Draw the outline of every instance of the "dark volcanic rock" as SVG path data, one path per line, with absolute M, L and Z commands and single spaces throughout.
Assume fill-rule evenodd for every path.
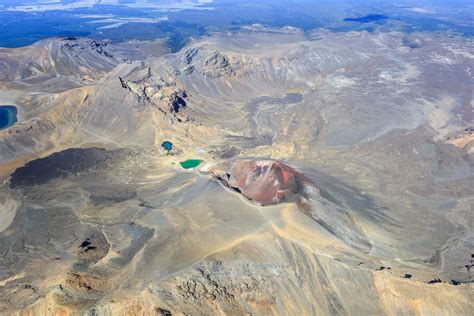
M 15 170 L 10 179 L 10 187 L 15 188 L 25 186 L 30 186 L 44 184 L 56 178 L 64 178 L 70 175 L 76 175 L 82 172 L 104 168 L 118 156 L 116 152 L 98 148 L 70 148 L 43 158 L 38 159 L 28 162 L 26 165 Z
M 172 316 L 172 313 L 168 310 L 164 308 L 157 307 L 156 310 L 158 314 L 158 315 L 165 316 Z
M 104 257 L 108 253 L 110 246 L 109 244 L 103 235 L 99 233 L 93 235 L 82 242 L 79 247 L 78 258 L 88 263 L 94 263 L 98 261 Z
M 427 282 L 429 284 L 433 284 L 440 283 L 444 282 L 440 279 L 438 278 L 434 278 L 436 279 L 433 279 Z

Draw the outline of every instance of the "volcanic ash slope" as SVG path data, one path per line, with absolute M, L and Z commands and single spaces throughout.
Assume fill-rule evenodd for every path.
M 19 123 L 0 132 L 1 185 L 0 190 L 0 309 L 1 313 L 129 315 L 238 314 L 348 314 L 357 315 L 380 314 L 467 315 L 473 311 L 472 295 L 473 233 L 472 227 L 473 183 L 472 129 L 473 43 L 467 39 L 430 34 L 301 32 L 291 28 L 271 30 L 249 28 L 235 34 L 218 34 L 194 41 L 177 53 L 168 55 L 159 42 L 113 44 L 72 38 L 49 40 L 27 48 L 0 51 L 2 69 L 0 100 L 19 106 Z M 178 164 L 190 158 L 204 161 L 197 167 L 185 170 Z M 174 144 L 169 154 L 160 146 L 166 139 Z M 30 56 L 41 56 L 42 63 L 31 64 Z M 26 62 L 17 64 L 14 55 Z

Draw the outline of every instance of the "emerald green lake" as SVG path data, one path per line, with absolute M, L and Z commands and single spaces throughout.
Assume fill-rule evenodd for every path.
M 179 163 L 185 169 L 189 169 L 197 167 L 198 165 L 202 163 L 202 160 L 196 159 L 190 159 Z

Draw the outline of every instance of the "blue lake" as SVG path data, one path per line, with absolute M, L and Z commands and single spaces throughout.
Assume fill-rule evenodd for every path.
M 352 22 L 365 23 L 375 22 L 379 21 L 383 21 L 387 19 L 387 16 L 378 14 L 370 14 L 368 15 L 356 18 L 345 18 L 344 21 Z
M 7 106 L 0 106 L 0 130 L 3 129 L 7 128 L 13 125 L 17 122 L 17 108 L 14 106 L 5 105 Z

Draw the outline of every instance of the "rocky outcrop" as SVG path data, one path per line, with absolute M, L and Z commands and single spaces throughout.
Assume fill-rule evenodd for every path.
M 175 80 L 170 81 L 162 79 L 160 76 L 156 77 L 151 74 L 151 69 L 149 69 L 146 77 L 138 80 L 129 80 L 119 77 L 120 82 L 122 87 L 127 90 L 138 98 L 138 105 L 151 104 L 168 117 L 179 122 L 188 120 L 185 110 L 187 105 L 185 100 L 188 96 L 186 90 Z
M 86 239 L 79 245 L 78 258 L 79 259 L 86 263 L 92 264 L 97 262 L 104 257 L 108 253 L 110 245 L 108 243 L 105 238 L 102 234 L 98 234 L 90 236 Z
M 218 52 L 213 52 L 204 62 L 202 73 L 207 76 L 212 77 L 228 77 L 235 76 L 240 65 L 238 60 L 237 60 Z
M 76 52 L 78 53 L 86 49 L 89 49 L 100 55 L 110 58 L 113 58 L 114 56 L 108 49 L 111 43 L 110 41 L 98 41 L 90 39 L 85 39 L 81 40 L 77 38 L 71 37 L 64 37 L 60 39 L 63 43 L 61 47 L 72 52 Z
M 185 74 L 190 74 L 196 71 L 202 75 L 212 78 L 227 77 L 232 77 L 242 72 L 243 68 L 243 63 L 237 58 L 231 55 L 222 53 L 218 51 L 193 47 L 185 52 L 181 60 L 181 72 Z
M 270 310 L 270 306 L 276 306 L 276 288 L 273 282 L 278 279 L 280 275 L 288 271 L 288 266 L 277 264 L 256 264 L 252 265 L 246 264 L 232 264 L 220 259 L 200 262 L 196 267 L 187 271 L 182 275 L 171 280 L 170 284 L 165 285 L 162 289 L 167 289 L 165 302 L 170 305 L 170 313 L 179 314 L 183 312 L 196 313 L 203 313 L 212 315 L 221 313 L 226 314 L 246 314 L 250 311 L 258 313 Z

